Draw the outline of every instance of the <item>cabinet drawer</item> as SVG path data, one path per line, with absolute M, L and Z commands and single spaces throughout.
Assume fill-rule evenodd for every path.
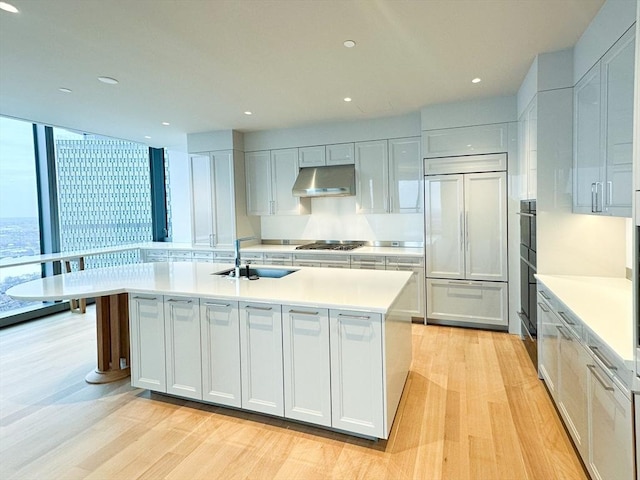
M 350 267 L 353 269 L 374 269 L 385 270 L 385 258 L 378 256 L 355 256 L 351 255 L 351 263 Z
M 560 303 L 556 301 L 559 305 L 558 304 L 556 308 L 556 312 L 561 319 L 563 324 L 570 329 L 575 336 L 581 341 L 584 341 L 585 335 L 585 329 L 583 324 L 581 320 L 570 311 L 567 309 Z
M 485 282 L 449 280 L 427 279 L 427 323 L 442 323 L 451 322 L 506 327 L 508 323 L 507 294 L 507 283 L 501 282 Z
M 292 265 L 293 260 L 292 258 L 292 254 L 280 253 L 265 253 L 263 259 L 263 264 L 276 265 Z
M 586 344 L 589 351 L 603 369 L 612 376 L 620 385 L 624 390 L 626 395 L 630 397 L 630 391 L 633 373 L 631 369 L 626 366 L 623 359 L 618 356 L 610 347 L 590 331 L 588 331 L 586 337 Z
M 217 262 L 227 263 L 228 262 L 234 262 L 235 258 L 235 254 L 233 252 L 229 251 L 217 251 L 215 252 L 214 253 L 214 260 Z
M 424 175 L 438 175 L 442 174 L 486 172 L 501 171 L 506 170 L 507 164 L 507 157 L 505 153 L 501 154 L 473 155 L 450 157 L 430 158 L 424 159 Z
M 192 258 L 192 252 L 188 250 L 177 250 L 173 251 L 169 251 L 168 254 L 170 261 L 190 261 Z
M 213 262 L 213 258 L 214 258 L 213 252 L 202 252 L 196 251 L 192 253 L 192 258 L 194 261 L 201 262 Z
M 385 262 L 387 269 L 394 270 L 408 270 L 416 268 L 424 268 L 424 259 L 421 257 L 404 257 L 400 256 L 398 257 L 386 257 Z
M 262 253 L 256 252 L 242 252 L 241 254 L 241 258 L 243 262 L 248 261 L 246 262 L 253 263 L 259 263 L 263 261 L 264 257 Z
M 168 255 L 166 250 L 145 250 L 144 253 L 144 258 L 146 262 L 162 262 L 167 261 Z

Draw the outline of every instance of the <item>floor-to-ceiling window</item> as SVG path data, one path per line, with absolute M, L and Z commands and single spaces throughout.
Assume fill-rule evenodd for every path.
M 0 258 L 40 254 L 39 214 L 33 128 L 31 123 L 0 116 Z M 0 269 L 0 316 L 41 305 L 41 302 L 27 302 L 15 300 L 4 294 L 11 286 L 40 277 L 42 272 L 40 264 Z

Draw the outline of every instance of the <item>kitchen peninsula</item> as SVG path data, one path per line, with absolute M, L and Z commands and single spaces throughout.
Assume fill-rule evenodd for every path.
M 63 300 L 73 298 L 96 297 L 100 315 L 109 323 L 109 338 L 101 338 L 100 317 L 98 321 L 98 365 L 101 350 L 115 350 L 107 368 L 126 376 L 130 365 L 133 385 L 162 393 L 284 417 L 372 438 L 388 438 L 411 362 L 411 322 L 406 291 L 412 273 L 401 271 L 338 270 L 308 267 L 290 267 L 293 272 L 281 278 L 237 279 L 218 274 L 230 268 L 230 264 L 178 262 L 158 262 L 87 270 L 40 279 L 13 287 L 7 293 L 15 298 L 30 300 Z

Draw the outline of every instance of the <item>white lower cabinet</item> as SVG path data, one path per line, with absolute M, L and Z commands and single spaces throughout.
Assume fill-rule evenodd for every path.
M 199 303 L 197 298 L 173 297 L 164 298 L 165 340 L 167 393 L 195 399 L 202 399 L 201 353 L 200 348 L 200 326 Z
M 441 279 L 434 279 L 426 278 L 426 286 L 427 310 L 426 314 L 428 323 L 439 323 L 446 324 L 450 322 L 469 324 L 487 325 L 504 327 L 508 326 L 508 290 L 506 282 L 489 282 Z
M 165 332 L 163 300 L 162 296 L 131 294 L 129 300 L 131 380 L 132 386 L 166 393 Z
M 538 301 L 538 327 L 539 371 L 546 384 L 579 453 L 593 480 L 615 480 L 632 479 L 634 474 L 633 410 L 629 391 L 621 386 L 625 375 L 624 368 L 604 345 L 587 347 L 585 340 L 589 338 L 586 327 L 573 315 L 569 315 L 562 304 L 543 284 L 539 284 Z
M 285 417 L 325 426 L 331 426 L 331 392 L 329 329 L 329 313 L 327 309 L 289 306 L 283 305 L 282 310 L 284 389 L 284 413 Z
M 282 345 L 282 321 L 281 306 L 272 304 L 240 302 L 241 373 L 242 383 L 242 398 L 241 405 L 243 409 L 280 416 L 284 416 Z
M 202 355 L 202 368 L 203 400 L 234 407 L 241 407 L 240 335 L 238 302 L 203 299 L 200 302 L 200 339 Z
M 630 400 L 596 362 L 590 362 L 588 386 L 589 390 L 589 406 L 588 411 L 590 452 L 589 457 L 588 467 L 594 479 L 599 480 L 613 480 L 632 479 L 634 470 L 633 455 L 633 414 Z
M 384 419 L 384 380 L 381 374 L 383 370 L 382 333 L 382 315 L 369 313 L 331 310 L 330 315 L 331 359 L 331 405 L 332 427 L 378 438 L 385 438 Z

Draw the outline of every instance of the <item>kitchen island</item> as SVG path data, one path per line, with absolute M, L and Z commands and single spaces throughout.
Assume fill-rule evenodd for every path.
M 372 438 L 388 438 L 411 362 L 411 330 L 406 287 L 411 277 L 411 272 L 344 270 L 292 266 L 294 272 L 281 278 L 236 279 L 217 274 L 231 267 L 227 264 L 178 262 L 159 262 L 81 271 L 37 280 L 13 287 L 7 293 L 13 297 L 28 300 L 58 300 L 98 296 L 98 371 L 101 366 L 101 348 L 108 364 L 106 371 L 127 373 L 130 364 L 133 385 L 162 393 L 279 416 Z

